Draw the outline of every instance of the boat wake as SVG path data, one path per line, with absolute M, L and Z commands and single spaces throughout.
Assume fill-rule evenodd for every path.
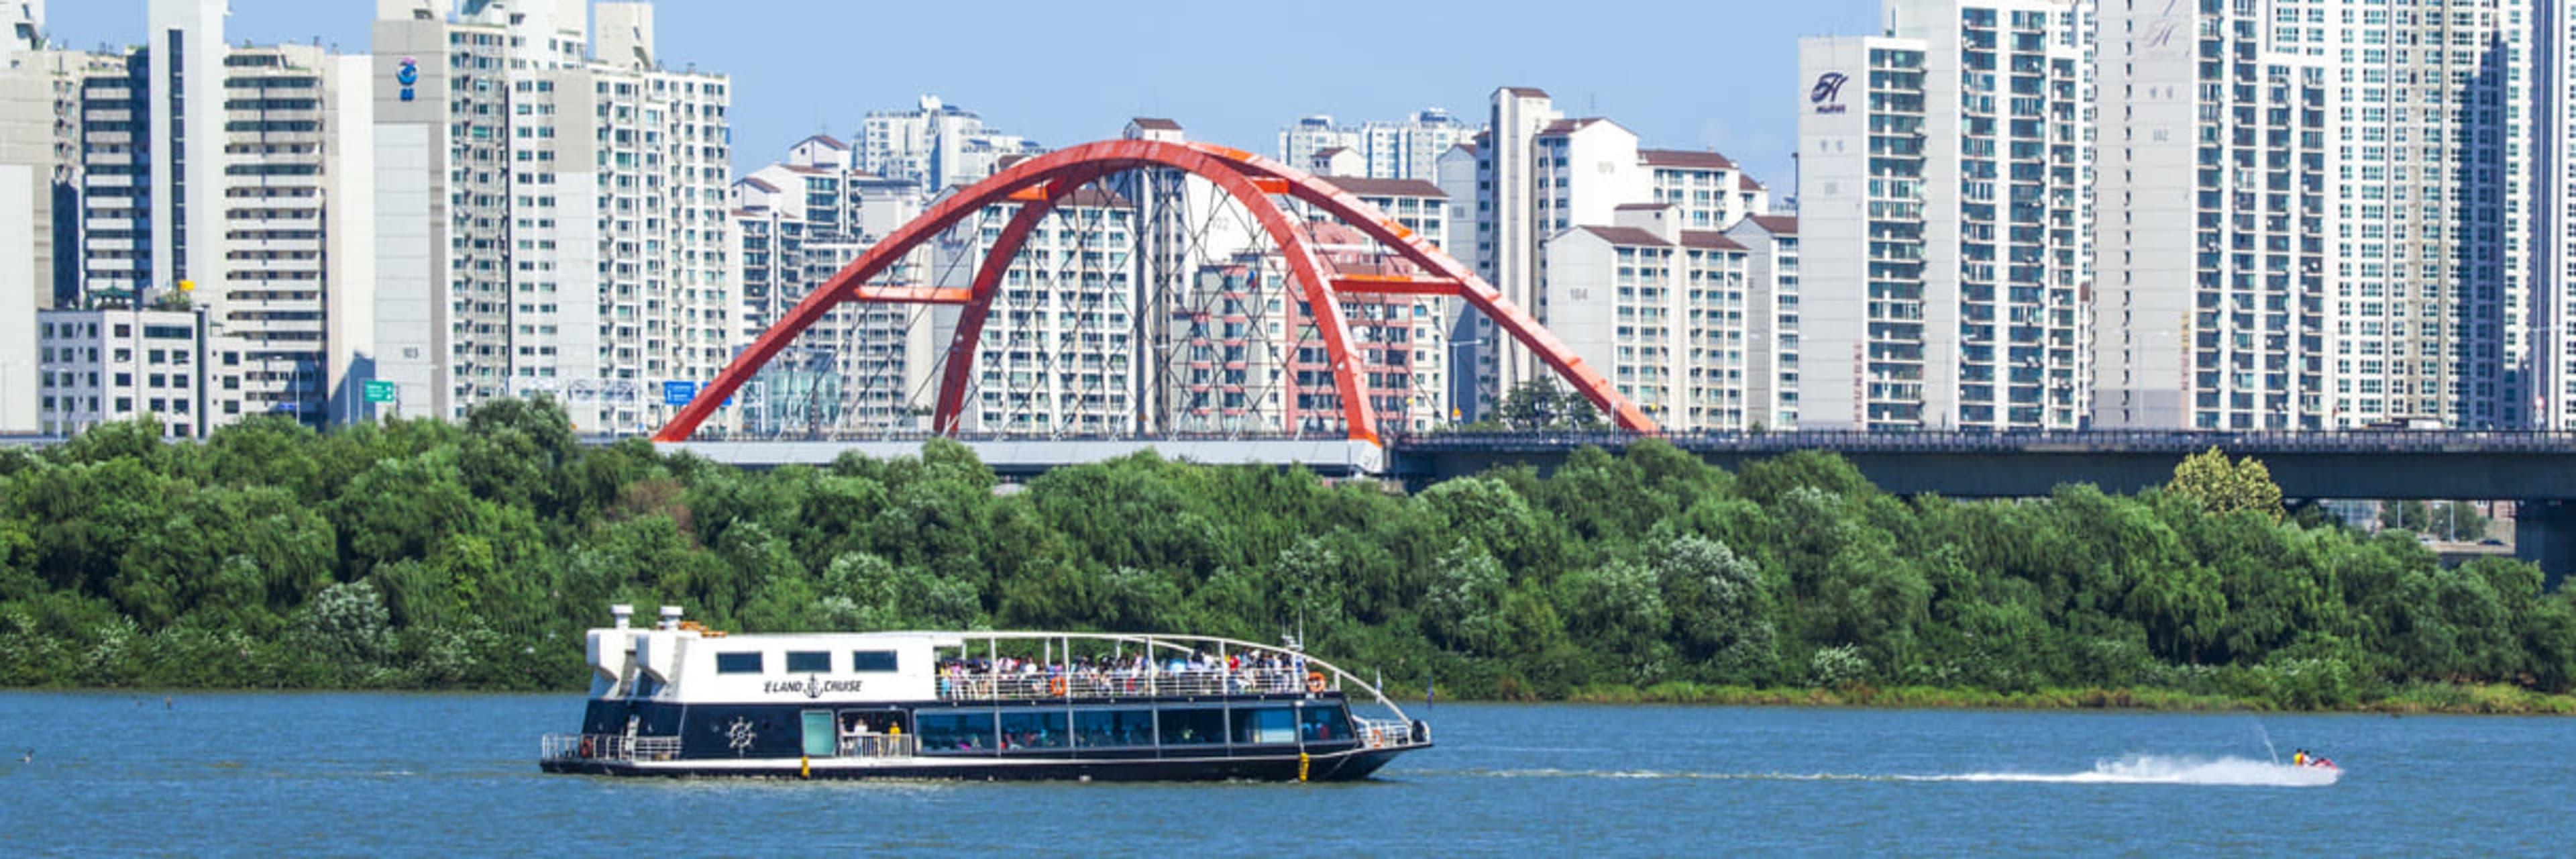
M 1661 779 L 1718 781 L 1883 782 L 1926 783 L 1959 782 L 2055 784 L 2155 784 L 2221 786 L 2317 787 L 2335 785 L 2342 773 L 2336 769 L 2287 765 L 2234 757 L 2214 759 L 2134 755 L 2114 761 L 2100 761 L 2089 771 L 2066 773 L 1989 772 L 1939 775 L 1863 774 L 1730 773 L 1644 770 L 1575 770 L 1553 769 L 1414 771 L 1421 775 L 1455 775 L 1491 778 Z
M 1992 782 L 2095 784 L 2158 784 L 2226 786 L 2316 787 L 2334 785 L 2342 773 L 2336 768 L 2291 765 L 2234 757 L 2212 759 L 2147 755 L 2131 755 L 2117 761 L 2099 761 L 2091 771 L 2059 774 L 1995 772 L 1939 776 L 1898 777 L 1909 781 Z

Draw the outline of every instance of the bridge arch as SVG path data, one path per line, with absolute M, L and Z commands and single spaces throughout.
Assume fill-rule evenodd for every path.
M 654 437 L 659 442 L 687 441 L 719 407 L 801 334 L 845 301 L 959 305 L 962 311 L 949 345 L 932 426 L 943 435 L 956 433 L 988 311 L 1003 274 L 1045 215 L 1078 189 L 1115 173 L 1144 169 L 1178 169 L 1208 181 L 1251 214 L 1276 245 L 1313 316 L 1327 355 L 1350 439 L 1380 441 L 1374 409 L 1361 386 L 1362 366 L 1352 349 L 1339 294 L 1453 295 L 1463 299 L 1528 347 L 1623 430 L 1653 433 L 1657 426 L 1594 369 L 1471 270 L 1378 210 L 1320 178 L 1247 152 L 1208 144 L 1113 139 L 1082 145 L 1021 161 L 944 199 L 886 236 L 812 292 L 742 352 Z M 1020 203 L 967 289 L 869 285 L 901 259 L 993 205 Z M 1286 195 L 1350 225 L 1426 273 L 1422 276 L 1341 276 L 1271 196 Z

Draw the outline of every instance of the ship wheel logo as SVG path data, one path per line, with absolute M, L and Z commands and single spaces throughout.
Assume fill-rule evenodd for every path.
M 738 754 L 748 752 L 756 737 L 752 721 L 745 717 L 738 717 L 725 728 L 729 747 Z

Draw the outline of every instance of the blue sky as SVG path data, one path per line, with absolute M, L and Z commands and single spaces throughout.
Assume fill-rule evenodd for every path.
M 1112 136 L 1133 115 L 1165 116 L 1181 121 L 1192 137 L 1271 154 L 1279 127 L 1316 111 L 1347 120 L 1394 118 L 1431 105 L 1481 120 L 1491 90 L 1504 84 L 1545 88 L 1568 115 L 1607 115 L 1637 132 L 1649 147 L 1719 149 L 1776 186 L 1786 187 L 1801 86 L 1795 79 L 1796 40 L 1806 36 L 1873 32 L 1879 0 L 1697 0 L 1693 2 L 1320 0 L 1222 3 L 1152 0 L 1120 3 L 1010 0 L 883 3 L 872 0 L 661 0 L 656 9 L 662 60 L 732 75 L 737 164 L 765 164 L 806 133 L 848 134 L 868 110 L 908 106 L 928 92 L 981 114 L 989 124 L 1057 147 Z M 325 42 L 356 53 L 366 51 L 373 0 L 232 0 L 229 42 Z M 52 0 L 48 35 L 73 48 L 137 42 L 144 26 L 144 0 Z

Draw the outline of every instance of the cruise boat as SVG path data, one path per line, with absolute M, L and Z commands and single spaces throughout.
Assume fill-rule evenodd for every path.
M 719 776 L 824 779 L 1339 781 L 1366 778 L 1403 752 L 1431 747 L 1428 726 L 1408 718 L 1378 687 L 1297 648 L 1195 636 L 1021 632 L 912 632 L 727 635 L 681 619 L 681 609 L 666 606 L 652 628 L 633 628 L 631 607 L 614 606 L 615 627 L 589 631 L 586 655 L 595 675 L 579 732 L 543 737 L 540 764 L 545 772 L 625 776 Z

